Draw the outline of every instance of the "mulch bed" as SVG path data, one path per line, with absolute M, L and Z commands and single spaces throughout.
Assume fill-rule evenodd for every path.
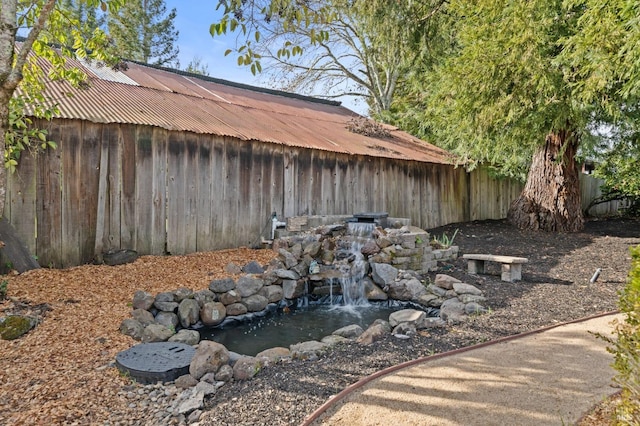
M 624 287 L 630 264 L 629 246 L 640 244 L 640 220 L 618 218 L 588 221 L 583 232 L 572 234 L 553 234 L 518 231 L 503 221 L 488 221 L 457 224 L 431 230 L 432 235 L 451 235 L 458 230 L 454 243 L 460 246 L 461 253 L 488 253 L 527 257 L 529 261 L 523 268 L 523 281 L 516 283 L 501 282 L 497 264 L 491 275 L 473 276 L 467 274 L 464 260 L 441 264 L 441 271 L 477 286 L 485 292 L 490 313 L 473 318 L 463 324 L 425 332 L 409 340 L 400 340 L 390 337 L 370 346 L 362 346 L 352 343 L 338 346 L 326 356 L 312 362 L 294 361 L 264 368 L 252 381 L 229 383 L 207 400 L 207 411 L 201 418 L 201 425 L 275 425 L 298 424 L 317 407 L 348 385 L 373 372 L 408 360 L 599 313 L 617 309 L 618 292 Z M 116 354 L 135 343 L 118 332 L 120 322 L 129 316 L 132 294 L 140 289 L 155 293 L 183 286 L 198 289 L 206 288 L 211 279 L 226 276 L 224 268 L 230 261 L 242 265 L 253 259 L 265 264 L 274 255 L 272 251 L 240 249 L 173 257 L 143 256 L 134 263 L 114 267 L 87 265 L 66 270 L 43 269 L 0 278 L 9 281 L 9 295 L 24 309 L 40 309 L 41 323 L 27 335 L 15 341 L 0 341 L 0 424 L 145 424 L 144 416 L 119 395 L 123 387 L 132 385 L 130 381 L 111 366 Z M 0 302 L 0 315 L 16 308 L 16 303 Z M 598 267 L 602 269 L 596 283 L 588 282 Z

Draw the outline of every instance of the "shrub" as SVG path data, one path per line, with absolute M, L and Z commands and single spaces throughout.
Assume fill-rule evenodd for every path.
M 628 282 L 622 291 L 619 303 L 620 309 L 625 316 L 625 321 L 618 324 L 616 328 L 617 340 L 611 341 L 613 346 L 607 349 L 614 354 L 614 362 L 613 366 L 618 372 L 615 379 L 622 387 L 622 400 L 616 411 L 616 424 L 623 425 L 640 425 L 640 419 L 640 246 L 631 249 L 633 261 Z

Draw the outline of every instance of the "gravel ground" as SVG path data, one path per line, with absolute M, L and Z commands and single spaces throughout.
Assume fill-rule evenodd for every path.
M 336 346 L 326 355 L 315 361 L 289 361 L 267 367 L 250 381 L 229 383 L 207 398 L 204 412 L 200 417 L 200 425 L 298 425 L 320 405 L 348 385 L 378 370 L 412 359 L 616 309 L 619 290 L 624 286 L 630 263 L 629 246 L 640 244 L 640 221 L 628 219 L 589 220 L 584 232 L 573 234 L 530 233 L 516 230 L 502 220 L 457 224 L 429 231 L 433 236 L 452 235 L 458 229 L 454 242 L 463 253 L 488 253 L 528 257 L 530 262 L 523 266 L 523 281 L 516 283 L 501 282 L 497 266 L 492 275 L 469 276 L 463 259 L 441 265 L 440 273 L 450 274 L 485 291 L 490 312 L 453 327 L 430 330 L 406 341 L 390 337 L 369 346 L 352 343 Z M 265 264 L 274 253 L 242 249 L 187 256 L 158 257 L 146 256 L 131 264 L 115 267 L 87 265 L 62 271 L 44 269 L 15 276 L 6 276 L 13 301 L 0 303 L 0 315 L 18 309 L 40 313 L 42 320 L 35 330 L 13 342 L 0 341 L 0 424 L 167 424 L 180 422 L 168 411 L 177 391 L 174 386 L 140 386 L 111 368 L 115 354 L 135 343 L 117 331 L 119 323 L 130 315 L 128 305 L 135 290 L 142 289 L 154 293 L 186 286 L 195 289 L 206 288 L 210 279 L 225 276 L 224 268 L 230 260 L 240 265 L 253 259 Z M 596 268 L 603 270 L 596 284 L 588 283 Z

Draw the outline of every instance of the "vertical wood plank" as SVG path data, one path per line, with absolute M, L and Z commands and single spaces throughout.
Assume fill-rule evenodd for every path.
M 121 248 L 126 249 L 138 249 L 135 245 L 137 241 L 136 232 L 136 137 L 136 126 L 127 124 L 121 126 L 122 153 L 121 160 L 122 167 L 121 194 L 120 214 L 121 218 L 120 228 L 121 238 Z
M 153 192 L 154 179 L 153 170 L 154 166 L 153 157 L 153 128 L 146 126 L 137 126 L 135 138 L 135 205 L 135 248 L 140 255 L 145 254 L 150 254 L 152 250 L 153 217 L 154 215 Z
M 21 156 L 15 172 L 13 173 L 7 170 L 7 182 L 5 215 L 15 230 L 18 237 L 25 245 L 28 251 L 33 255 L 37 257 L 36 252 L 36 217 L 37 193 L 36 172 L 38 168 L 38 157 L 43 154 L 32 155 L 25 151 Z
M 212 178 L 212 165 L 213 159 L 212 142 L 210 137 L 202 135 L 198 137 L 198 151 L 197 162 L 198 174 L 196 178 L 197 193 L 196 208 L 196 251 L 203 251 L 214 250 L 214 238 L 212 232 L 212 215 L 211 206 L 213 202 L 211 186 L 213 185 Z
M 81 264 L 81 237 L 87 225 L 83 220 L 82 213 L 85 208 L 82 197 L 81 169 L 82 153 L 81 134 L 80 130 L 81 122 L 65 121 L 61 125 L 62 129 L 63 145 L 61 150 L 63 171 L 62 176 L 62 248 L 62 263 L 64 267 Z
M 108 232 L 104 231 L 108 228 L 108 221 L 107 217 L 108 207 L 108 192 L 109 182 L 108 178 L 109 158 L 109 144 L 107 139 L 106 141 L 103 135 L 100 142 L 100 160 L 99 169 L 98 196 L 96 210 L 96 232 L 94 248 L 95 255 L 100 262 L 102 259 L 102 253 L 106 252 L 105 247 L 108 247 Z
M 185 242 L 186 223 L 185 198 L 185 155 L 184 134 L 176 132 L 170 132 L 168 136 L 168 160 L 167 209 L 167 251 L 171 254 L 178 255 L 185 254 L 186 247 Z
M 226 213 L 225 209 L 226 205 L 225 203 L 226 161 L 225 159 L 226 155 L 225 140 L 218 137 L 211 137 L 212 149 L 212 160 L 210 164 L 210 174 L 211 178 L 210 195 L 210 205 L 209 207 L 211 219 L 210 223 L 212 239 L 212 249 L 220 249 L 224 246 L 222 237 L 224 233 L 224 217 Z
M 95 259 L 95 246 L 97 222 L 100 167 L 101 144 L 102 132 L 102 125 L 94 123 L 77 121 L 76 124 L 81 125 L 81 131 L 80 140 L 82 157 L 80 161 L 80 191 L 83 220 L 85 225 L 79 242 L 81 253 L 81 262 L 86 263 Z
M 290 217 L 298 215 L 297 203 L 296 205 L 298 188 L 297 181 L 297 172 L 296 153 L 291 149 L 284 148 L 283 158 L 284 156 L 284 214 L 285 217 Z
M 152 156 L 152 214 L 150 218 L 151 226 L 151 237 L 150 253 L 155 255 L 166 254 L 167 248 L 167 173 L 168 130 L 154 128 L 153 133 Z
M 231 140 L 225 140 L 225 163 L 224 170 L 226 171 L 224 187 L 224 204 L 225 214 L 223 218 L 223 233 L 220 240 L 223 248 L 234 247 L 239 246 L 236 241 L 235 231 L 237 232 L 240 210 L 239 211 L 240 190 L 239 186 L 240 182 L 240 155 L 238 143 Z
M 185 143 L 186 151 L 184 167 L 185 209 L 185 231 L 184 252 L 189 253 L 197 251 L 197 199 L 198 195 L 197 188 L 199 169 L 199 144 L 198 135 L 191 133 L 185 133 Z
M 107 239 L 106 249 L 121 249 L 121 235 L 120 231 L 121 221 L 121 192 L 120 188 L 121 180 L 121 162 L 122 152 L 121 147 L 120 126 L 116 124 L 109 124 L 103 130 L 103 142 L 106 141 L 108 145 L 108 157 L 109 161 L 108 172 L 108 187 L 107 208 L 108 213 L 105 228 Z

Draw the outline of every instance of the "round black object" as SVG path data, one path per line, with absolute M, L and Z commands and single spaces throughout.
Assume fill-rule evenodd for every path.
M 189 367 L 196 350 L 192 346 L 181 343 L 165 342 L 156 342 L 139 344 L 127 350 L 120 352 L 116 357 L 116 366 L 122 372 L 129 375 L 137 381 L 144 384 L 148 384 L 155 383 L 159 381 L 165 382 L 172 381 L 181 376 L 189 373 Z

